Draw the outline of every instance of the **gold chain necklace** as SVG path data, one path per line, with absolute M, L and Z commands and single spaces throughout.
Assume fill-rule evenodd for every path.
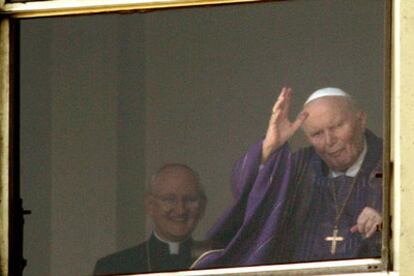
M 330 183 L 331 188 L 333 196 L 335 206 L 335 210 L 336 214 L 334 227 L 332 236 L 327 236 L 324 240 L 331 242 L 331 248 L 330 253 L 335 256 L 336 252 L 337 242 L 342 241 L 344 241 L 344 237 L 338 236 L 338 231 L 339 233 L 338 227 L 339 221 L 348 202 L 353 191 L 354 187 L 356 183 L 356 178 L 355 176 L 352 182 L 351 187 L 345 200 L 340 209 L 339 211 L 337 201 L 334 185 L 334 183 Z

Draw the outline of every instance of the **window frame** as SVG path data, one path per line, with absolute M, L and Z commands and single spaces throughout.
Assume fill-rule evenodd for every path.
M 401 115 L 411 114 L 409 109 L 403 109 L 401 94 L 404 89 L 400 81 L 406 69 L 409 73 L 410 65 L 405 65 L 402 73 L 400 45 L 401 25 L 408 24 L 402 17 L 403 12 L 413 13 L 410 5 L 406 1 L 390 0 L 385 0 L 388 14 L 387 20 L 386 37 L 390 40 L 388 52 L 391 56 L 387 60 L 388 64 L 384 69 L 386 75 L 391 77 L 384 81 L 388 91 L 384 97 L 385 110 L 390 111 L 385 117 L 385 141 L 390 141 L 385 146 L 384 159 L 390 162 L 385 162 L 384 183 L 390 183 L 385 190 L 384 210 L 390 210 L 389 216 L 384 217 L 385 228 L 383 236 L 384 248 L 381 259 L 372 259 L 316 262 L 312 263 L 219 269 L 180 272 L 180 275 L 202 275 L 243 274 L 284 275 L 288 272 L 299 271 L 306 274 L 371 272 L 380 275 L 386 275 L 405 266 L 400 263 L 399 256 L 404 239 L 398 235 L 402 232 L 400 221 L 403 215 L 405 219 L 410 221 L 407 214 L 400 213 L 401 206 L 404 202 L 401 194 L 402 186 L 409 179 L 401 171 L 403 160 L 400 155 L 401 149 L 406 147 L 407 142 L 403 141 L 402 134 L 413 135 L 409 130 L 402 129 L 399 120 Z M 13 104 L 12 100 L 14 77 L 17 44 L 13 43 L 19 38 L 15 27 L 20 19 L 76 15 L 91 15 L 103 13 L 142 11 L 158 9 L 257 2 L 261 0 L 162 0 L 158 1 L 146 0 L 121 0 L 117 1 L 107 0 L 53 0 L 49 1 L 18 2 L 8 3 L 0 2 L 0 27 L 1 31 L 0 40 L 0 110 L 0 179 L 1 183 L 0 192 L 1 201 L 0 226 L 0 264 L 2 275 L 9 275 L 11 270 L 10 261 L 12 226 L 11 215 L 14 211 L 11 207 L 13 188 L 13 175 L 15 171 L 13 167 L 13 130 L 16 122 L 13 116 Z M 406 10 L 401 11 L 401 2 L 408 6 Z M 389 239 L 392 230 L 395 239 Z M 395 217 L 391 222 L 390 216 Z

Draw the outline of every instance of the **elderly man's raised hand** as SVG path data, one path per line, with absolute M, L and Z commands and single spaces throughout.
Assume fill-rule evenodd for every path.
M 379 213 L 374 209 L 370 207 L 365 207 L 360 214 L 357 219 L 357 224 L 355 225 L 351 228 L 351 232 L 359 232 L 364 238 L 368 238 L 372 236 L 375 232 L 381 229 L 383 220 L 381 214 Z
M 263 142 L 262 153 L 262 165 L 266 162 L 271 154 L 286 142 L 300 127 L 308 116 L 308 113 L 303 111 L 298 115 L 296 119 L 292 122 L 288 119 L 291 102 L 292 89 L 287 87 L 283 87 L 277 100 L 274 105 L 272 110 L 272 114 L 270 118 L 269 124 L 265 138 Z

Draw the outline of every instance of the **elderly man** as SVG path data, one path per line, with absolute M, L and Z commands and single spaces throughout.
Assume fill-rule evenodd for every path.
M 206 198 L 203 190 L 200 184 L 198 174 L 186 165 L 178 164 L 169 164 L 164 166 L 153 176 L 144 200 L 145 209 L 147 214 L 151 217 L 154 227 L 153 233 L 149 239 L 139 245 L 108 256 L 99 260 L 95 266 L 94 275 L 121 273 L 152 272 L 160 271 L 188 269 L 194 260 L 192 253 L 195 241 L 190 237 L 199 220 L 203 216 L 206 203 Z
M 235 167 L 232 179 L 235 196 L 234 206 L 230 208 L 210 231 L 208 235 L 218 248 L 224 248 L 207 254 L 197 262 L 197 268 L 311 261 L 381 256 L 381 235 L 379 230 L 382 223 L 382 141 L 366 128 L 366 114 L 359 108 L 348 94 L 337 88 L 324 88 L 313 93 L 306 102 L 302 111 L 292 123 L 288 118 L 288 114 L 291 101 L 291 89 L 284 87 L 281 92 L 274 106 L 265 138 L 253 146 Z M 292 153 L 287 143 L 290 138 L 301 126 L 311 146 Z

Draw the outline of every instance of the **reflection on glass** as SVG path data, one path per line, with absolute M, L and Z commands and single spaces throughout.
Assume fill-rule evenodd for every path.
M 25 221 L 24 238 L 24 256 L 28 261 L 24 275 L 91 275 L 98 260 L 113 253 L 141 244 L 151 236 L 153 227 L 144 209 L 146 187 L 153 172 L 166 163 L 185 163 L 200 174 L 200 181 L 208 198 L 205 215 L 198 223 L 192 235 L 195 240 L 205 240 L 207 232 L 233 203 L 233 192 L 230 185 L 232 169 L 235 163 L 251 145 L 265 136 L 273 103 L 277 100 L 280 88 L 288 84 L 293 90 L 291 116 L 298 114 L 310 93 L 321 87 L 339 87 L 348 92 L 365 108 L 367 128 L 380 138 L 383 132 L 382 109 L 384 85 L 384 4 L 380 1 L 288 1 L 159 11 L 145 14 L 111 15 L 33 19 L 21 21 L 20 111 L 21 187 L 24 208 L 33 212 Z M 293 151 L 309 144 L 299 130 L 289 141 Z M 338 188 L 336 192 L 339 208 L 343 205 L 342 191 Z M 226 242 L 234 237 L 233 233 L 223 233 L 221 239 Z M 331 248 L 333 242 L 323 241 L 321 245 Z M 239 266 L 249 262 L 235 261 L 230 265 Z M 246 231 L 246 238 L 253 238 L 255 232 Z M 335 252 L 340 252 L 341 243 L 338 239 Z M 334 237 L 334 228 L 324 238 Z M 344 237 L 343 230 L 338 229 L 337 237 Z M 271 263 L 284 261 L 270 258 Z M 348 216 L 346 207 L 341 217 Z

